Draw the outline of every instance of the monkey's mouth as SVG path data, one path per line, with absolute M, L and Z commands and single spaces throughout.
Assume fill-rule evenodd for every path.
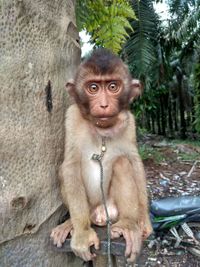
M 103 121 L 106 121 L 113 118 L 114 117 L 100 117 L 96 119 Z
M 94 118 L 93 121 L 95 126 L 98 127 L 103 128 L 107 128 L 111 127 L 115 125 L 117 120 L 117 116 L 111 116 L 113 117 L 109 116 L 111 117 L 102 117 Z

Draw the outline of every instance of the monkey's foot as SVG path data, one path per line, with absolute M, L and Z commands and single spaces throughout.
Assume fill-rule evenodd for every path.
M 142 220 L 140 223 L 140 227 L 142 232 L 142 239 L 145 240 L 148 238 L 153 231 L 153 229 L 150 221 L 149 218 L 146 218 L 146 220 Z
M 143 240 L 145 240 L 152 234 L 153 230 L 152 226 L 151 225 L 151 224 L 146 225 L 146 223 L 143 228 L 143 232 L 142 236 Z
M 62 245 L 65 241 L 68 235 L 72 233 L 73 227 L 70 219 L 68 220 L 54 228 L 53 228 L 50 236 L 53 241 L 53 244 L 57 246 L 58 247 L 62 247 Z
M 128 229 L 125 225 L 125 228 L 122 223 L 118 222 L 120 223 L 113 224 L 111 230 L 111 236 L 113 239 L 122 236 L 124 237 L 126 243 L 125 256 L 127 257 L 127 261 L 130 262 L 134 262 L 140 251 L 142 243 L 142 235 L 141 231 L 136 229 L 132 230 Z

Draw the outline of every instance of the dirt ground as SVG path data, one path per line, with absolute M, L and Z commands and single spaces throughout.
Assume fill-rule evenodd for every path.
M 157 140 L 151 137 L 145 141 L 145 144 L 154 149 L 158 156 L 160 162 L 155 162 L 155 155 L 151 157 L 151 153 L 144 161 L 145 168 L 147 176 L 147 182 L 150 199 L 156 199 L 168 196 L 191 195 L 200 195 L 200 147 L 195 145 L 187 144 L 172 144 L 164 140 Z M 141 254 L 135 267 L 155 267 L 159 266 L 166 267 L 196 267 L 200 266 L 200 260 L 189 253 L 183 248 L 179 248 L 175 249 L 171 247 L 162 247 L 149 249 L 145 244 L 142 254 Z

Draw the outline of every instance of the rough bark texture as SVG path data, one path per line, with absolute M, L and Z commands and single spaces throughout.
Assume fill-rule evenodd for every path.
M 79 37 L 75 26 L 74 7 L 74 1 L 68 0 L 0 0 L 0 267 L 18 267 L 81 266 L 79 261 L 64 254 L 55 253 L 48 245 L 49 241 L 49 232 L 58 222 L 59 217 L 63 212 L 59 190 L 57 176 L 58 168 L 62 160 L 64 145 L 64 115 L 66 107 L 66 94 L 64 88 L 66 82 L 73 74 L 80 59 L 80 48 L 78 42 Z

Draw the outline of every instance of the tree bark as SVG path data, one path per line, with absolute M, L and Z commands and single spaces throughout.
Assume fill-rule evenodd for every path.
M 161 123 L 162 135 L 165 136 L 166 136 L 166 122 L 165 109 L 164 96 L 160 96 L 160 100 L 161 112 Z
M 178 116 L 177 112 L 178 114 L 177 109 L 177 99 L 178 98 L 174 97 L 173 108 L 173 112 L 174 124 L 174 128 L 177 133 L 178 129 L 178 121 L 177 123 L 178 120 L 177 118 Z
M 68 0 L 60 0 L 56 1 L 50 0 L 2 0 L 0 4 L 0 79 L 1 83 L 0 96 L 0 266 L 19 267 L 30 267 L 81 266 L 81 261 L 65 254 L 54 252 L 49 245 L 49 234 L 51 230 L 58 222 L 60 215 L 64 212 L 57 180 L 58 168 L 63 159 L 64 141 L 64 120 L 67 98 L 64 88 L 67 79 L 71 78 L 80 60 L 80 50 L 78 33 L 75 26 L 74 1 Z
M 155 134 L 156 133 L 155 128 L 155 115 L 153 111 L 151 114 L 151 120 L 152 124 L 151 122 L 152 128 L 151 126 L 152 130 L 152 133 Z
M 174 136 L 173 135 L 173 128 L 172 113 L 172 98 L 171 94 L 169 94 L 168 99 L 168 121 L 169 129 L 170 137 Z
M 160 108 L 161 107 L 157 106 L 157 110 L 156 117 L 157 123 L 158 133 L 157 131 L 158 135 L 161 135 L 162 134 L 161 129 L 160 116 Z
M 176 73 L 178 84 L 178 91 L 179 103 L 180 119 L 180 138 L 182 139 L 186 139 L 186 128 L 185 111 L 185 107 L 183 95 L 183 90 L 182 85 L 183 75 L 181 70 L 177 69 L 177 75 Z

